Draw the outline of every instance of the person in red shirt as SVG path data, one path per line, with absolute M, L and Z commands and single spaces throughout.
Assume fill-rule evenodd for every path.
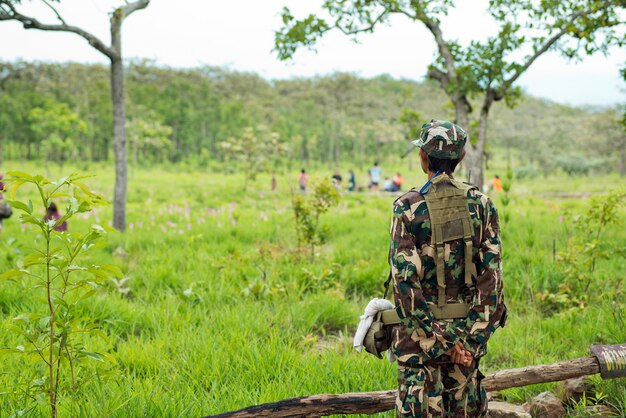
M 301 191 L 304 192 L 306 191 L 308 183 L 308 176 L 305 170 L 306 169 L 302 169 L 298 179 L 299 184 L 300 188 Z
M 397 191 L 401 190 L 403 182 L 403 178 L 400 172 L 397 172 L 392 181 L 392 190 L 390 191 Z
M 3 178 L 3 176 L 0 172 L 0 207 L 0 213 L 0 231 L 2 230 L 3 226 L 3 219 L 11 215 L 11 209 L 7 204 L 3 202 L 3 194 L 5 186 L 5 183 L 1 181 Z
M 495 193 L 503 191 L 503 185 L 498 175 L 495 175 L 493 179 L 492 180 L 492 187 Z

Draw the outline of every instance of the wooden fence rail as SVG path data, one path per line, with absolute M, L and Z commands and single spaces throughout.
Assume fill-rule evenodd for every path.
M 324 394 L 294 398 L 250 407 L 236 411 L 224 413 L 212 416 L 212 418 L 292 417 L 318 417 L 335 414 L 370 414 L 386 411 L 394 408 L 397 389 L 386 391 L 337 394 Z M 597 357 L 592 356 L 544 365 L 540 365 L 499 371 L 484 378 L 483 385 L 487 391 L 491 391 L 534 384 L 564 380 L 577 377 L 596 374 L 600 372 L 600 364 Z

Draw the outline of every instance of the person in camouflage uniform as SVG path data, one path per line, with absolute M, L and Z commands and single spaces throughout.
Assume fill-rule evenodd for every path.
M 433 120 L 423 126 L 419 139 L 413 142 L 420 150 L 421 166 L 430 179 L 420 190 L 412 189 L 394 202 L 389 256 L 396 309 L 402 323 L 393 327 L 392 349 L 398 360 L 399 374 L 399 389 L 395 412 L 401 417 L 480 417 L 486 413 L 486 395 L 480 384 L 482 376 L 478 369 L 478 361 L 486 352 L 486 343 L 496 328 L 504 325 L 506 314 L 503 295 L 501 265 L 501 244 L 497 211 L 491 200 L 475 188 L 467 185 L 467 203 L 471 220 L 472 286 L 467 286 L 465 278 L 465 247 L 463 238 L 447 242 L 439 248 L 444 248 L 445 295 L 448 305 L 463 301 L 471 307 L 465 318 L 435 320 L 431 309 L 438 301 L 437 264 L 436 249 L 432 241 L 431 221 L 425 195 L 440 182 L 453 181 L 453 172 L 465 153 L 463 149 L 468 137 L 461 128 L 450 122 Z

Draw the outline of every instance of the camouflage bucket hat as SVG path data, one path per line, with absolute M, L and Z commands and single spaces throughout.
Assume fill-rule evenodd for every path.
M 433 119 L 428 123 L 423 125 L 419 140 L 412 141 L 412 144 L 424 150 L 428 156 L 440 159 L 460 159 L 465 144 L 467 140 L 467 136 L 464 130 L 457 125 L 447 121 L 442 121 Z

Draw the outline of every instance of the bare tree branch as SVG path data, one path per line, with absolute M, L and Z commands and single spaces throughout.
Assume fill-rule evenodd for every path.
M 371 32 L 378 23 L 380 23 L 385 16 L 389 12 L 389 8 L 385 8 L 371 23 L 371 24 L 365 27 L 349 31 L 343 28 L 338 25 L 333 25 L 345 35 L 355 35 L 359 33 L 366 32 Z M 330 29 L 333 27 L 329 28 Z
M 437 80 L 445 90 L 449 82 L 449 78 L 447 74 L 437 68 L 431 67 L 428 71 L 428 72 L 427 76 L 432 79 Z
M 46 31 L 69 32 L 77 34 L 86 40 L 93 47 L 111 59 L 114 55 L 114 51 L 108 47 L 98 38 L 94 35 L 86 31 L 81 28 L 63 23 L 59 24 L 45 24 L 32 17 L 24 15 L 17 11 L 15 7 L 8 1 L 0 1 L 0 11 L 0 21 L 4 21 L 13 20 L 21 22 L 25 29 L 36 29 Z
M 50 8 L 62 24 L 67 24 L 65 21 L 58 12 L 55 7 L 54 7 L 46 0 L 42 0 L 43 3 Z
M 388 390 L 386 391 L 339 394 L 325 394 L 306 396 L 253 406 L 239 410 L 205 417 L 206 418 L 241 418 L 264 417 L 319 417 L 334 414 L 372 414 L 393 409 L 398 390 Z M 488 392 L 508 388 L 525 386 L 533 384 L 563 380 L 570 378 L 597 374 L 601 371 L 598 359 L 593 356 L 544 365 L 532 366 L 513 369 L 502 370 L 485 377 L 483 381 L 483 386 Z
M 456 72 L 455 61 L 449 48 L 443 37 L 441 29 L 438 23 L 424 14 L 418 17 L 425 25 L 433 35 L 437 44 L 439 52 L 445 63 L 448 74 L 451 79 L 456 79 Z
M 122 10 L 124 17 L 128 17 L 129 16 L 136 11 L 139 10 L 146 8 L 149 4 L 151 0 L 140 0 L 130 3 L 127 0 L 125 6 L 123 6 Z

